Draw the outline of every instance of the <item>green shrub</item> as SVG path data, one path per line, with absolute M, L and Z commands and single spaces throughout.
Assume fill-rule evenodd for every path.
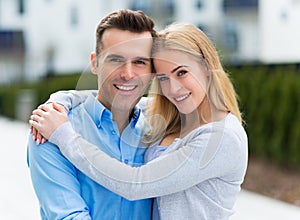
M 0 114 L 7 117 L 12 118 L 16 118 L 15 112 L 16 108 L 16 104 L 21 95 L 23 91 L 32 91 L 35 97 L 34 98 L 33 109 L 39 105 L 43 103 L 49 98 L 50 94 L 59 90 L 67 90 L 74 89 L 78 90 L 89 89 L 97 89 L 97 80 L 96 76 L 89 73 L 79 74 L 74 73 L 74 74 L 63 75 L 59 76 L 45 78 L 40 81 L 33 83 L 23 83 L 7 86 L 0 86 Z
M 240 107 L 244 115 L 245 125 L 249 141 L 249 151 L 250 155 L 267 158 L 281 164 L 300 168 L 300 79 L 299 68 L 295 65 L 280 65 L 268 66 L 260 65 L 252 66 L 251 65 L 238 67 L 227 67 L 227 72 L 229 72 L 239 96 Z M 11 118 L 15 117 L 14 112 L 16 100 L 19 93 L 23 89 L 30 89 L 36 92 L 36 104 L 38 105 L 46 101 L 51 93 L 59 90 L 78 89 L 97 89 L 97 78 L 93 75 L 84 73 L 48 78 L 36 83 L 16 85 L 12 87 L 6 86 L 0 87 L 0 110 L 1 114 Z
M 300 75 L 296 65 L 259 66 L 245 66 L 241 68 L 233 67 L 228 67 L 230 73 L 234 83 L 237 92 L 240 98 L 240 107 L 245 116 L 245 127 L 248 134 L 249 142 L 249 154 L 270 159 L 277 163 L 300 168 L 300 90 Z

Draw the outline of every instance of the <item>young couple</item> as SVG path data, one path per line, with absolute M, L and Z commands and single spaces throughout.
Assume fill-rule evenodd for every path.
M 194 26 L 189 24 L 173 24 L 157 33 L 153 30 L 153 21 L 141 12 L 121 10 L 112 13 L 102 20 L 97 29 L 96 52 L 91 54 L 92 72 L 98 76 L 98 91 L 73 91 L 56 93 L 49 99 L 50 103 L 41 106 L 31 115 L 32 136 L 29 140 L 28 149 L 28 160 L 33 184 L 41 206 L 41 215 L 43 219 L 206 219 L 214 220 L 228 219 L 233 213 L 233 207 L 246 171 L 247 163 L 247 136 L 242 125 L 242 120 L 233 86 L 223 69 L 216 50 L 206 35 Z M 148 97 L 137 103 L 146 91 L 152 79 Z M 39 146 L 42 134 L 48 141 Z M 138 107 L 147 105 L 145 111 Z

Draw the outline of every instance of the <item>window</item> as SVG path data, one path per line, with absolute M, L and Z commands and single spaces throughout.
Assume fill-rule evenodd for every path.
M 133 10 L 140 10 L 148 14 L 150 14 L 151 10 L 151 2 L 148 0 L 140 1 L 142 0 L 133 0 L 131 3 L 130 9 L 131 8 Z
M 223 3 L 223 7 L 225 12 L 227 11 L 234 10 L 247 9 L 258 10 L 258 0 L 224 0 Z
M 71 6 L 70 15 L 70 22 L 71 26 L 75 27 L 77 26 L 79 22 L 78 13 L 78 8 L 74 6 L 72 8 Z
M 0 33 L 0 52 L 3 53 L 7 54 L 8 53 L 12 53 L 23 52 L 25 48 L 23 33 L 22 31 L 3 30 L 1 30 Z
M 173 15 L 175 10 L 175 4 L 173 0 L 166 0 L 165 3 L 165 11 L 169 14 Z
M 224 43 L 227 48 L 232 51 L 237 51 L 239 46 L 239 40 L 237 30 L 237 24 L 233 21 L 228 21 L 224 26 Z
M 25 12 L 25 4 L 24 0 L 18 0 L 18 11 L 20 15 L 24 14 Z
M 195 5 L 198 10 L 202 8 L 203 6 L 203 0 L 195 0 Z

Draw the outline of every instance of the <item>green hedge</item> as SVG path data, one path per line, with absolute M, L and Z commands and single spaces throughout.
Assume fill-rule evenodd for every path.
M 276 66 L 245 66 L 242 68 L 227 68 L 235 85 L 238 94 L 240 98 L 240 103 L 241 109 L 244 114 L 244 118 L 246 123 L 245 127 L 247 131 L 249 140 L 249 148 L 250 154 L 270 159 L 277 163 L 300 168 L 300 81 L 299 66 L 295 65 L 280 65 Z
M 295 65 L 280 65 L 268 66 L 258 65 L 256 66 L 227 67 L 227 72 L 229 72 L 240 98 L 240 103 L 241 109 L 244 114 L 245 126 L 249 140 L 249 150 L 250 156 L 253 155 L 270 159 L 278 163 L 300 168 L 300 81 L 299 66 Z M 46 101 L 51 93 L 63 89 L 83 89 L 96 88 L 96 77 L 91 74 L 74 74 L 52 78 L 48 78 L 33 84 L 26 84 L 0 88 L 0 104 L 1 114 L 11 118 L 15 117 L 14 113 L 15 103 L 18 93 L 24 89 L 30 89 L 36 92 L 37 98 L 37 105 Z
M 34 95 L 34 99 L 33 108 L 43 103 L 49 98 L 50 94 L 59 90 L 64 90 L 75 89 L 79 90 L 84 89 L 97 89 L 97 80 L 96 76 L 89 73 L 79 74 L 75 73 L 61 76 L 51 77 L 45 78 L 37 82 L 33 83 L 22 83 L 11 85 L 1 85 L 0 90 L 0 115 L 2 115 L 11 118 L 16 118 L 15 111 L 17 101 L 19 100 L 23 93 L 27 91 L 31 91 Z

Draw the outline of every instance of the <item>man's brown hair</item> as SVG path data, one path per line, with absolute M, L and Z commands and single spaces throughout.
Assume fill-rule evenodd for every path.
M 135 11 L 127 9 L 123 9 L 111 13 L 104 18 L 99 24 L 96 31 L 96 55 L 99 55 L 102 48 L 102 37 L 105 30 L 109 29 L 114 28 L 122 30 L 127 30 L 134 33 L 150 32 L 153 38 L 154 37 L 156 36 L 156 32 L 154 29 L 154 21 L 148 16 L 141 11 Z

